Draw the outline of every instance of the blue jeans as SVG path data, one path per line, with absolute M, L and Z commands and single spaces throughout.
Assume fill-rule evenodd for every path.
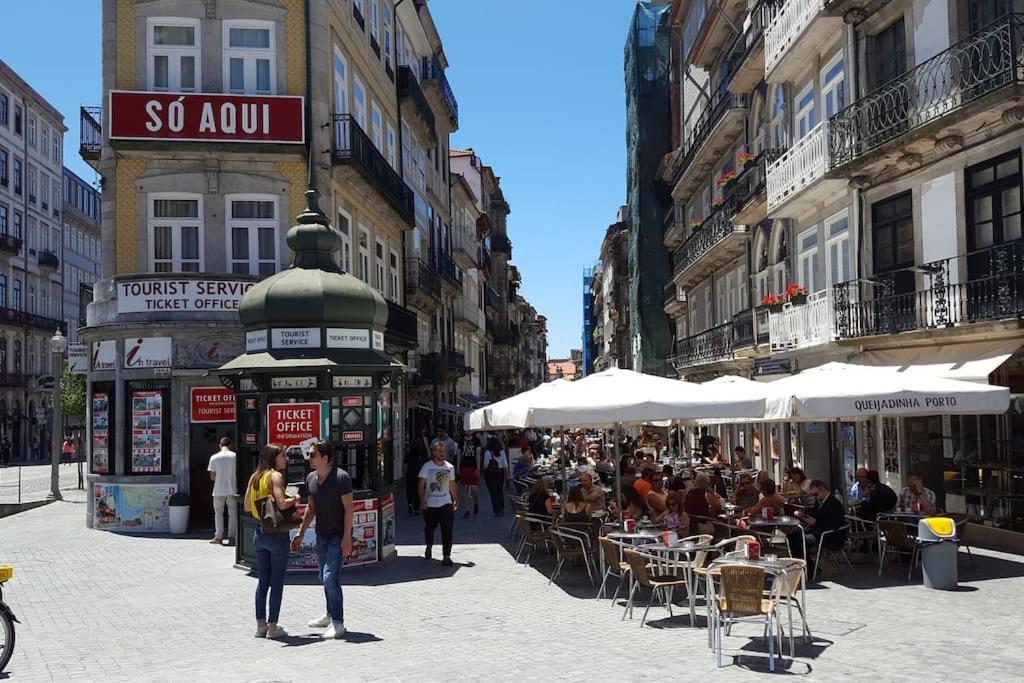
M 326 599 L 327 611 L 334 623 L 344 623 L 344 614 L 343 595 L 341 585 L 341 573 L 343 561 L 340 538 L 318 539 L 315 546 L 318 562 L 320 578 L 323 584 Z
M 262 622 L 277 623 L 279 618 L 290 546 L 290 536 L 286 533 L 276 533 L 266 534 L 256 529 L 255 536 L 255 544 L 258 572 L 258 581 L 255 599 L 256 620 Z M 267 612 L 267 596 L 269 590 L 269 619 Z

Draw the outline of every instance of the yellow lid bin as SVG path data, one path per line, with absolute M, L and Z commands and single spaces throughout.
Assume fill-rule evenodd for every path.
M 936 538 L 928 540 L 950 540 L 955 538 L 956 534 L 956 530 L 954 520 L 948 517 L 929 517 L 920 521 L 919 528 L 924 527 Z

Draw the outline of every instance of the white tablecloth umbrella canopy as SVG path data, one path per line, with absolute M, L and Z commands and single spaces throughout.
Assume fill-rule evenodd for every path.
M 604 426 L 658 421 L 718 417 L 757 419 L 765 412 L 763 397 L 740 396 L 726 388 L 712 388 L 623 369 L 612 368 L 546 392 L 527 392 L 519 396 L 483 409 L 492 409 L 488 419 L 508 428 L 578 426 Z
M 766 385 L 765 421 L 794 421 L 811 422 L 866 419 L 875 416 L 922 416 L 946 414 L 1002 414 L 1009 407 L 1009 388 L 985 385 L 967 381 L 953 380 L 916 373 L 900 372 L 896 367 L 868 366 L 834 362 L 810 369 Z
M 699 384 L 699 386 L 718 391 L 724 390 L 737 397 L 752 400 L 765 400 L 769 391 L 767 383 L 760 382 L 736 375 L 725 375 Z M 724 417 L 685 420 L 686 424 L 693 425 L 714 425 L 744 423 L 763 421 L 763 415 L 754 419 L 739 417 L 728 418 Z
M 515 429 L 523 426 L 517 423 L 509 423 L 507 417 L 518 414 L 517 409 L 521 404 L 530 404 L 537 400 L 538 396 L 572 384 L 570 380 L 558 378 L 506 399 L 488 405 L 470 412 L 464 416 L 464 429 L 468 431 L 479 431 L 493 429 Z

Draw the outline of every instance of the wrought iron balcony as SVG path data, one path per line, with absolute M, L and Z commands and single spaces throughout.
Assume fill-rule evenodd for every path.
M 1024 83 L 1024 14 L 1009 14 L 866 95 L 831 118 L 829 125 L 829 144 L 832 168 L 836 168 L 854 161 L 865 154 L 957 113 L 971 103 L 1008 86 Z
M 745 249 L 745 242 L 748 234 L 746 227 L 734 225 L 728 218 L 729 211 L 725 206 L 721 206 L 705 220 L 697 230 L 692 233 L 672 255 L 673 278 L 677 285 L 685 287 L 694 284 L 705 276 L 711 270 L 740 255 Z
M 680 245 L 685 237 L 687 232 L 685 222 L 685 212 L 683 206 L 676 204 L 666 213 L 664 221 L 664 227 L 663 242 L 668 249 L 674 249 Z
M 390 346 L 396 346 L 410 349 L 416 347 L 418 342 L 418 325 L 416 313 L 388 299 L 388 319 L 385 331 L 385 343 Z
M 781 312 L 769 314 L 768 323 L 771 352 L 776 352 L 813 347 L 835 340 L 834 308 L 831 290 L 823 290 L 809 295 L 805 303 L 801 305 L 785 304 Z
M 492 234 L 490 237 L 490 246 L 492 252 L 505 254 L 509 258 L 511 258 L 512 250 L 512 246 L 508 237 L 503 234 Z
M 745 225 L 755 225 L 764 220 L 767 214 L 766 196 L 767 188 L 767 168 L 785 153 L 785 149 L 766 149 L 761 152 L 756 159 L 743 170 L 732 185 L 725 192 L 726 202 L 729 206 L 733 222 Z
M 410 67 L 402 64 L 398 70 L 398 85 L 400 98 L 407 100 L 413 104 L 413 110 L 421 125 L 422 131 L 428 134 L 431 141 L 436 142 L 437 138 L 435 117 L 428 101 Z
M 732 75 L 728 86 L 731 91 L 738 93 L 751 92 L 765 76 L 764 43 L 763 39 L 765 30 L 771 23 L 781 8 L 784 0 L 759 0 L 747 15 L 747 20 L 743 22 L 744 30 L 733 42 L 726 59 L 729 64 Z
M 6 233 L 0 233 L 0 250 L 8 253 L 14 255 L 20 254 L 23 244 L 23 240 Z
M 453 130 L 458 128 L 458 105 L 444 70 L 436 56 L 423 58 L 421 75 L 426 84 L 433 84 L 439 91 L 447 109 L 449 120 Z
M 790 81 L 794 79 L 816 53 L 821 37 L 833 35 L 833 31 L 843 26 L 843 18 L 830 16 L 825 11 L 825 0 L 786 0 L 766 30 L 764 38 L 765 79 L 774 82 Z
M 721 152 L 717 149 L 721 144 L 730 143 L 742 131 L 748 99 L 746 95 L 733 93 L 727 90 L 728 83 L 723 83 L 713 94 L 711 98 L 694 123 L 682 146 L 685 151 L 675 159 L 672 170 L 673 197 L 678 201 L 685 201 L 700 185 L 705 180 L 706 168 L 710 163 L 698 163 L 703 157 L 714 156 L 716 162 Z
M 833 295 L 836 336 L 841 339 L 851 339 L 875 335 L 885 335 L 908 331 L 947 328 L 983 322 L 1024 318 L 1024 241 L 1018 240 L 979 251 L 914 267 L 835 285 Z
M 379 152 L 351 114 L 337 114 L 332 117 L 334 137 L 332 151 L 332 160 L 337 164 L 354 166 L 365 179 L 372 184 L 410 228 L 415 224 L 413 200 L 413 193 L 383 155 Z
M 708 70 L 714 66 L 715 62 L 728 47 L 738 25 L 740 25 L 747 9 L 746 2 L 720 2 L 716 0 L 691 0 L 685 18 L 682 23 L 682 51 L 683 63 Z
M 497 310 L 499 303 L 499 296 L 497 291 L 492 285 L 486 285 L 484 295 L 486 308 Z
M 101 121 L 102 111 L 101 107 L 91 106 L 81 106 L 80 111 L 80 155 L 86 162 L 98 162 L 102 147 L 102 130 Z
M 749 309 L 740 312 L 727 322 L 686 338 L 675 341 L 672 362 L 676 368 L 690 367 L 724 361 L 733 360 L 737 357 L 737 351 L 755 346 L 757 339 L 754 311 Z
M 66 325 L 63 321 L 42 316 L 11 308 L 4 307 L 0 307 L 0 324 L 34 328 L 52 333 L 59 328 L 66 335 Z
M 822 121 L 796 142 L 774 162 L 768 166 L 767 175 L 768 215 L 775 218 L 796 216 L 810 205 L 824 200 L 831 193 L 844 190 L 847 183 L 841 179 L 826 179 L 825 175 L 831 165 L 829 147 L 829 121 Z
M 667 314 L 671 316 L 675 315 L 684 310 L 687 299 L 685 291 L 677 287 L 675 283 L 670 281 L 664 286 L 664 308 Z
M 456 288 L 461 290 L 463 279 L 462 271 L 449 254 L 445 252 L 438 252 L 435 257 L 439 272 L 445 280 Z
M 472 368 L 466 363 L 465 354 L 461 351 L 448 348 L 445 355 L 447 370 L 449 374 L 460 375 L 468 374 L 472 372 Z
M 43 250 L 38 253 L 37 259 L 40 266 L 45 268 L 58 269 L 60 266 L 60 262 L 58 257 L 53 251 Z
M 16 373 L 5 373 L 0 373 L 0 388 L 26 388 L 28 385 L 29 376 L 24 374 Z
M 406 259 L 405 286 L 406 297 L 409 303 L 423 307 L 431 308 L 441 302 L 441 284 L 439 275 L 425 262 L 421 258 L 412 257 Z

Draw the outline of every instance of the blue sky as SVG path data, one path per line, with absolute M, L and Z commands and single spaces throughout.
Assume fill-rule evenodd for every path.
M 582 269 L 595 261 L 604 231 L 625 199 L 623 50 L 634 0 L 552 3 L 539 0 L 431 0 L 430 6 L 450 63 L 448 75 L 460 106 L 460 129 L 453 138 L 453 147 L 472 147 L 501 176 L 504 193 L 510 204 L 509 231 L 513 244 L 513 261 L 523 273 L 523 293 L 549 321 L 549 355 L 557 357 L 580 345 L 582 318 Z M 99 104 L 101 96 L 100 0 L 3 1 L 4 40 L 0 56 L 66 116 L 65 164 L 91 182 L 95 174 L 78 157 L 78 107 L 83 104 Z M 40 50 L 40 22 L 45 14 L 46 48 Z

